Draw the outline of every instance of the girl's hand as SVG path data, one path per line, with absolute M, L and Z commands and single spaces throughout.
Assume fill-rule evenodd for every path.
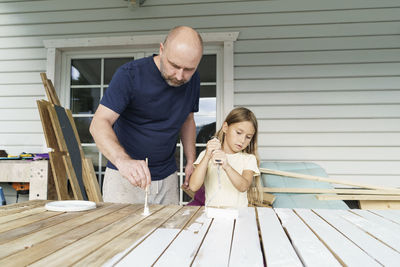
M 218 164 L 222 166 L 223 170 L 224 168 L 225 170 L 228 165 L 226 153 L 223 150 L 219 149 L 220 150 L 215 150 L 212 154 L 212 159 L 214 163 L 214 164 Z
M 207 142 L 206 148 L 206 152 L 205 156 L 209 158 L 209 160 L 212 156 L 212 154 L 215 150 L 219 150 L 221 149 L 221 145 L 220 141 L 216 138 L 213 138 Z

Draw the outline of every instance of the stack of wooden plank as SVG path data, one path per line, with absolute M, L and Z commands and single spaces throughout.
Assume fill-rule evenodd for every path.
M 361 209 L 400 209 L 400 189 L 396 188 L 391 188 L 365 184 L 357 183 L 317 176 L 277 170 L 274 170 L 266 168 L 260 168 L 261 173 L 276 175 L 308 180 L 332 183 L 342 185 L 351 186 L 352 188 L 331 189 L 309 188 L 287 188 L 265 187 L 262 190 L 269 193 L 292 193 L 311 194 L 315 194 L 317 199 L 322 200 L 358 200 Z

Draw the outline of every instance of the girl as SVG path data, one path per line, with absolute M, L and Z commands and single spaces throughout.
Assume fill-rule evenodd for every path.
M 243 207 L 248 207 L 247 191 L 252 183 L 254 176 L 261 175 L 258 168 L 257 149 L 257 135 L 258 127 L 256 117 L 249 109 L 243 107 L 239 107 L 232 110 L 226 118 L 221 128 L 217 133 L 215 138 L 209 140 L 206 146 L 206 150 L 202 151 L 195 162 L 195 169 L 190 178 L 189 187 L 192 191 L 198 191 L 204 182 L 206 199 L 205 200 L 206 206 Z

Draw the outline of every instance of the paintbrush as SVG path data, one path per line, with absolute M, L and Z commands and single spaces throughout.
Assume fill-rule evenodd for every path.
M 145 215 L 149 215 L 150 211 L 149 213 L 148 201 L 148 197 L 149 185 L 146 185 L 145 192 L 145 197 L 144 210 L 143 214 Z M 147 156 L 145 160 L 146 162 L 146 166 L 148 166 L 148 160 Z

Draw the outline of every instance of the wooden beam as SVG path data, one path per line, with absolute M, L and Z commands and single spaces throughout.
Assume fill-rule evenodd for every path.
M 400 196 L 399 195 L 395 196 L 381 195 L 316 195 L 316 198 L 319 200 L 400 200 Z
M 309 180 L 315 181 L 326 182 L 330 183 L 347 185 L 359 187 L 364 188 L 374 189 L 389 190 L 395 190 L 395 191 L 400 193 L 400 189 L 383 187 L 372 185 L 356 183 L 332 179 L 324 177 L 302 174 L 291 172 L 282 171 L 269 169 L 265 168 L 260 168 L 261 173 L 271 174 L 276 175 Z
M 334 194 L 349 194 L 380 195 L 399 195 L 400 197 L 400 193 L 396 190 L 384 190 L 362 189 L 331 189 L 309 188 L 282 188 L 264 187 L 262 192 L 277 193 L 289 193 L 312 194 L 316 194 L 321 193 L 325 194 L 329 193 Z

